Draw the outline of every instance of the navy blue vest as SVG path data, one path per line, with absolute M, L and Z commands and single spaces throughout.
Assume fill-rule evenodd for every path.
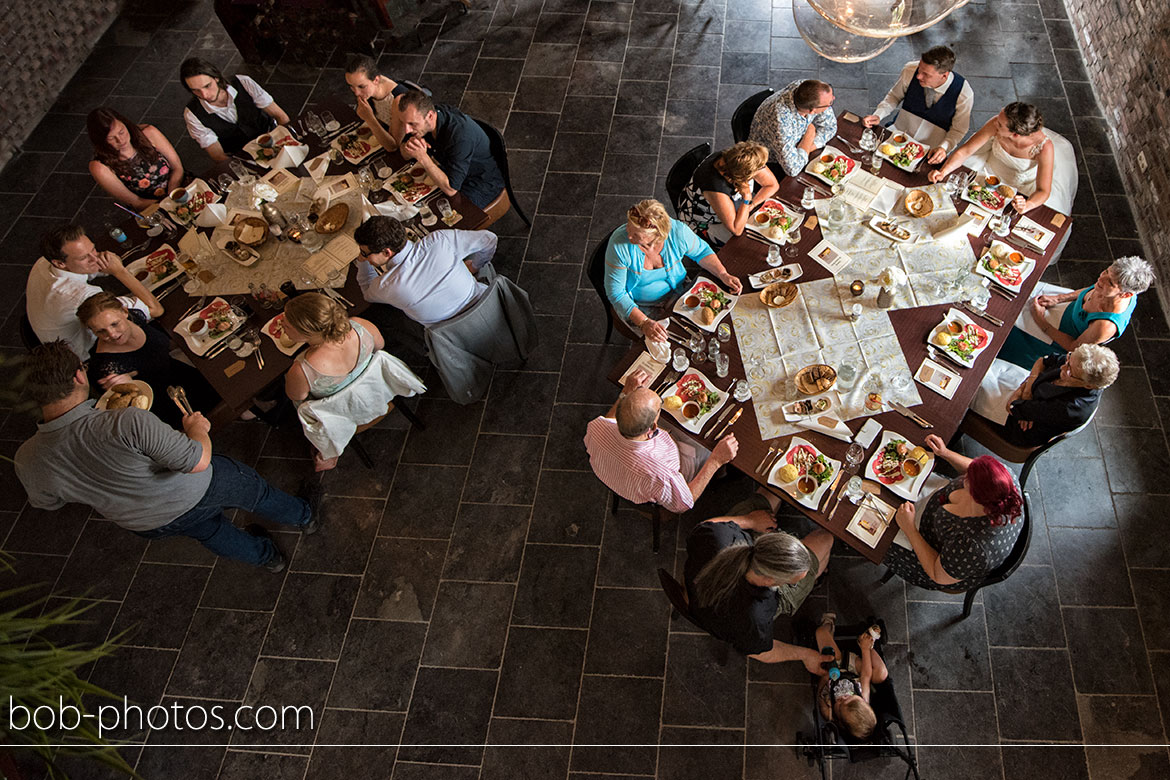
M 230 83 L 237 91 L 234 103 L 238 119 L 234 124 L 206 110 L 196 97 L 191 100 L 188 107 L 199 121 L 210 130 L 215 132 L 224 151 L 229 154 L 239 152 L 243 146 L 257 136 L 270 132 L 276 125 L 276 120 L 256 106 L 251 97 L 237 78 L 233 77 Z
M 925 91 L 915 75 L 908 86 L 902 104 L 903 109 L 941 128 L 945 131 L 949 131 L 954 117 L 958 98 L 965 83 L 964 77 L 952 72 L 954 77 L 951 85 L 947 90 L 931 107 L 927 108 Z

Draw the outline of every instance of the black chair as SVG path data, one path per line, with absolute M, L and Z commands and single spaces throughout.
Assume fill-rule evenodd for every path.
M 663 568 L 657 570 L 661 587 L 675 611 L 693 625 L 705 632 L 708 630 L 698 623 L 689 609 L 689 601 L 685 587 Z M 720 642 L 716 654 L 717 663 L 721 666 L 725 666 L 729 657 L 729 645 L 725 642 Z
M 490 152 L 504 179 L 505 189 L 511 206 L 527 226 L 531 227 L 531 222 L 521 208 L 515 196 L 510 178 L 506 145 L 502 134 L 491 124 L 477 118 L 475 121 L 488 137 Z
M 958 434 L 967 435 L 1008 462 L 1024 464 L 1019 479 L 1021 490 L 1025 489 L 1027 479 L 1039 458 L 1046 452 L 1062 442 L 1075 436 L 1090 425 L 1096 413 L 1096 408 L 1089 419 L 1072 431 L 1054 437 L 1046 443 L 1037 447 L 1020 447 L 1012 444 L 1003 439 L 996 430 L 996 424 L 969 410 L 958 430 Z
M 634 510 L 649 517 L 652 525 L 652 550 L 657 553 L 660 547 L 660 534 L 662 521 L 665 516 L 675 516 L 654 502 L 648 502 L 640 504 L 630 504 Z M 611 491 L 612 495 L 611 514 L 616 514 L 623 499 L 615 492 Z
M 606 331 L 605 342 L 609 343 L 615 324 L 621 334 L 632 341 L 641 338 L 640 334 L 636 334 L 615 312 L 605 292 L 605 257 L 610 236 L 606 236 L 595 248 L 592 253 L 587 268 L 587 274 L 592 285 L 597 293 L 606 316 Z
M 732 138 L 736 143 L 748 140 L 750 133 L 750 127 L 755 114 L 759 107 L 766 99 L 774 94 L 774 90 L 770 88 L 756 93 L 745 99 L 735 110 L 731 119 Z
M 373 469 L 375 465 L 374 461 L 359 439 L 360 434 L 378 425 L 388 414 L 396 409 L 407 419 L 411 426 L 419 430 L 425 430 L 426 426 L 420 418 L 404 403 L 395 404 L 392 400 L 388 405 L 387 413 L 376 418 L 368 423 L 357 426 L 354 435 L 349 444 L 349 449 L 353 450 L 367 469 Z
M 1002 563 L 986 575 L 973 587 L 966 591 L 941 588 L 942 592 L 953 594 L 965 593 L 961 620 L 969 617 L 976 594 L 982 588 L 1003 582 L 1017 570 L 1025 558 L 1030 545 L 1032 530 L 1030 515 L 1030 500 L 1028 494 L 1024 491 L 1020 533 L 1012 549 Z M 887 570 L 880 581 L 885 584 L 894 576 L 893 570 Z
M 678 217 L 680 199 L 683 190 L 689 182 L 699 164 L 711 154 L 711 144 L 706 142 L 696 146 L 687 152 L 673 164 L 666 178 L 665 187 L 671 201 L 676 217 Z
M 27 350 L 31 350 L 40 345 L 41 342 L 32 327 L 27 315 L 27 311 L 21 311 L 19 327 L 21 340 Z
M 909 740 L 902 711 L 891 679 L 871 685 L 870 704 L 877 718 L 877 726 L 871 736 L 865 739 L 858 739 L 831 720 L 825 721 L 819 706 L 818 689 L 821 678 L 812 677 L 815 732 L 809 735 L 797 731 L 796 740 L 798 755 L 803 754 L 809 765 L 819 764 L 822 778 L 827 779 L 828 760 L 842 759 L 854 763 L 877 759 L 898 758 L 907 764 L 906 779 L 912 775 L 920 780 L 917 766 L 915 749 Z M 837 627 L 834 637 L 843 655 L 858 652 L 857 638 L 872 625 L 878 625 L 882 633 L 874 646 L 882 656 L 887 630 L 882 619 L 872 618 L 861 624 Z M 807 646 L 814 645 L 813 638 L 804 636 L 801 642 Z

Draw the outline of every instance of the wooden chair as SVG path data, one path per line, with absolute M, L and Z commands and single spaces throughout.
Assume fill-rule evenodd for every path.
M 745 99 L 735 110 L 731 119 L 731 127 L 733 139 L 736 143 L 748 140 L 750 133 L 750 127 L 755 114 L 762 102 L 774 94 L 774 89 L 768 88 L 752 95 Z
M 504 191 L 491 203 L 483 210 L 489 215 L 489 221 L 479 229 L 485 229 L 507 213 L 509 207 L 515 210 L 517 214 L 527 226 L 531 227 L 531 221 L 519 206 L 511 183 L 505 142 L 501 133 L 489 123 L 476 118 L 475 121 L 488 137 L 491 156 L 496 163 L 503 177 L 505 185 Z
M 592 285 L 597 293 L 607 317 L 605 343 L 609 343 L 615 326 L 621 335 L 632 341 L 636 341 L 642 338 L 641 334 L 635 332 L 614 310 L 605 292 L 605 260 L 608 243 L 611 234 L 601 241 L 592 252 L 587 268 L 587 274 Z
M 672 166 L 666 178 L 665 186 L 677 219 L 679 212 L 679 207 L 682 191 L 690 181 L 696 169 L 703 160 L 711 154 L 711 143 L 705 142 L 694 147 L 677 160 Z
M 1023 464 L 1019 480 L 1022 491 L 1026 486 L 1026 481 L 1039 458 L 1046 452 L 1062 442 L 1075 436 L 1090 425 L 1096 413 L 1095 408 L 1093 414 L 1083 424 L 1071 431 L 1054 437 L 1047 443 L 1034 447 L 1022 447 L 1009 443 L 999 435 L 996 424 L 972 411 L 968 411 L 957 433 L 967 435 L 1008 462 Z
M 1032 531 L 1030 500 L 1028 494 L 1024 491 L 1020 533 L 1012 549 L 1002 563 L 986 575 L 973 587 L 965 591 L 943 588 L 939 590 L 951 594 L 965 594 L 961 620 L 969 617 L 975 596 L 980 589 L 1004 581 L 1019 568 L 1029 549 Z M 885 584 L 894 576 L 894 572 L 888 569 L 880 581 Z
M 397 406 L 391 400 L 387 405 L 387 412 L 367 423 L 357 426 L 353 437 L 348 446 L 357 454 L 363 465 L 370 469 L 374 469 L 374 461 L 361 443 L 359 437 L 363 432 L 377 426 L 389 414 L 397 408 L 412 426 L 420 430 L 425 430 L 426 426 L 419 417 L 404 404 Z
M 630 504 L 634 510 L 649 517 L 652 524 L 652 550 L 657 553 L 660 547 L 660 541 L 661 525 L 664 517 L 673 518 L 674 514 L 651 502 L 639 504 Z M 611 513 L 615 516 L 623 499 L 615 492 L 611 491 L 612 496 Z

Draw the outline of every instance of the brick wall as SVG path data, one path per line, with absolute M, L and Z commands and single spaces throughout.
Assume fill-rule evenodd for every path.
M 53 103 L 63 88 L 117 15 L 122 0 L 3 0 L 0 12 L 0 70 L 4 75 L 4 84 L 0 94 L 0 169 L 6 164 Z
M 1157 266 L 1163 303 L 1170 297 L 1170 7 L 1165 0 L 1063 0 L 1106 123 L 1107 129 L 1127 190 L 1146 255 Z

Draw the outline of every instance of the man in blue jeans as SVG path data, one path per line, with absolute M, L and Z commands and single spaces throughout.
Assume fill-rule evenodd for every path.
M 104 517 L 148 539 L 179 535 L 192 537 L 217 554 L 281 572 L 287 561 L 262 526 L 252 525 L 245 531 L 234 526 L 222 510 L 227 507 L 245 509 L 273 522 L 296 526 L 308 535 L 319 529 L 315 514 L 320 490 L 298 499 L 270 485 L 251 468 L 229 457 L 212 454 L 209 423 L 199 411 L 182 418 L 183 434 L 169 427 L 149 412 L 134 407 L 101 412 L 94 407 L 84 364 L 64 341 L 57 340 L 36 348 L 26 362 L 25 393 L 41 406 L 43 418 L 36 433 L 17 450 L 14 467 L 33 507 L 52 510 L 73 502 L 89 505 Z

